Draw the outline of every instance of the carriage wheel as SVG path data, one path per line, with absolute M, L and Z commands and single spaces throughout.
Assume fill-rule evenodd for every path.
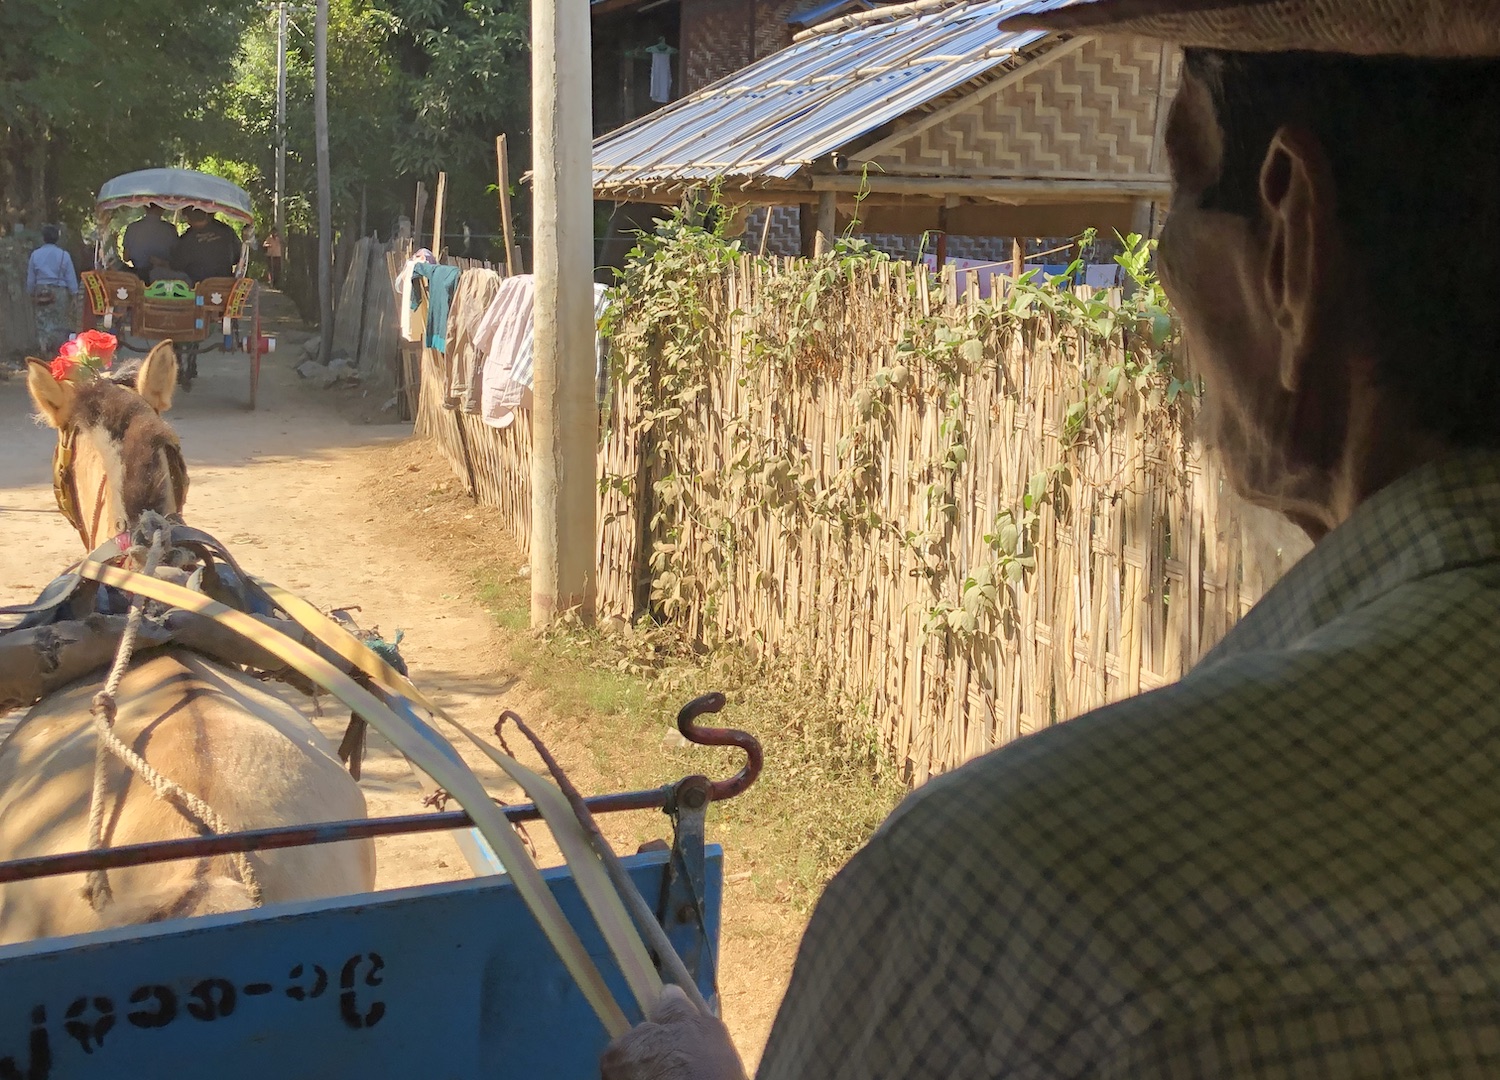
M 249 409 L 255 411 L 257 403 L 257 395 L 262 353 L 262 344 L 260 314 L 260 288 L 258 284 L 253 287 L 251 331 L 249 344 L 250 378 Z

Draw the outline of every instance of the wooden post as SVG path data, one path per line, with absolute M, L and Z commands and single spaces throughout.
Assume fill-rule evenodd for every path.
M 330 360 L 334 327 L 333 322 L 331 190 L 331 176 L 329 154 L 329 128 L 327 98 L 327 56 L 328 0 L 317 0 L 315 18 L 315 88 L 314 97 L 318 218 L 318 282 L 321 358 L 325 363 Z
M 1153 229 L 1153 203 L 1148 200 L 1136 200 L 1132 205 L 1131 231 L 1147 239 L 1151 238 Z
M 416 185 L 415 206 L 413 222 L 413 248 L 419 250 L 422 246 L 421 240 L 423 229 L 423 225 L 427 196 L 427 192 L 424 184 L 419 180 Z
M 1017 279 L 1024 273 L 1025 263 L 1025 253 L 1024 244 L 1021 238 L 1015 236 L 1012 240 L 1012 277 Z
M 443 235 L 447 181 L 446 172 L 439 172 L 434 203 L 433 243 L 432 248 L 435 257 L 441 260 L 443 252 Z
M 935 254 L 936 267 L 940 272 L 947 263 L 948 219 L 948 211 L 946 206 L 941 206 L 938 211 L 938 224 Z
M 507 136 L 502 133 L 496 138 L 498 196 L 507 276 L 515 276 L 516 268 L 513 250 L 513 231 L 509 187 L 509 176 Z
M 598 411 L 596 400 L 596 331 L 593 302 L 594 244 L 591 151 L 591 60 L 589 52 L 590 17 L 588 0 L 532 0 L 532 29 L 535 321 L 533 444 L 532 459 L 531 624 L 542 628 L 570 610 L 589 623 L 595 617 Z
M 815 254 L 820 255 L 832 250 L 836 240 L 836 194 L 831 191 L 820 192 L 817 215 L 817 234 L 815 244 Z

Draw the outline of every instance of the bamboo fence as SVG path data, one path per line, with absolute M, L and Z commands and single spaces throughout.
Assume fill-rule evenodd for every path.
M 822 329 L 811 338 L 795 336 L 807 320 L 786 297 L 794 265 L 746 261 L 698 286 L 712 325 L 698 391 L 672 424 L 648 423 L 641 374 L 662 361 L 648 354 L 617 366 L 617 374 L 601 430 L 598 583 L 600 613 L 668 616 L 701 639 L 746 642 L 766 655 L 808 661 L 833 691 L 849 696 L 916 782 L 1011 740 L 1102 704 L 1173 682 L 1247 610 L 1307 546 L 1299 533 L 1231 496 L 1218 465 L 1191 439 L 1195 403 L 1183 397 L 1174 408 L 1132 392 L 1077 440 L 1062 438 L 1069 407 L 1084 391 L 1082 366 L 1066 341 L 985 320 L 978 294 L 959 296 L 905 263 L 887 263 L 848 276 L 817 302 Z M 494 507 L 522 547 L 529 543 L 529 416 L 502 431 L 441 405 L 442 357 L 426 355 L 417 421 L 478 499 Z M 957 371 L 897 346 L 944 324 L 981 334 L 978 359 Z M 1008 579 L 993 536 L 1006 512 L 1018 519 L 1038 474 L 1049 478 L 1022 547 L 1035 563 Z M 767 343 L 801 342 L 781 360 L 767 360 Z M 996 582 L 991 603 L 968 606 L 986 581 Z

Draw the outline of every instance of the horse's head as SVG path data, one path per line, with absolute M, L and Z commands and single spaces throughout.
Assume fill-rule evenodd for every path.
M 170 407 L 177 377 L 177 361 L 170 341 L 159 343 L 139 365 L 122 365 L 112 372 L 84 383 L 54 379 L 45 361 L 29 360 L 28 388 L 45 421 L 58 431 L 58 445 L 54 455 L 54 488 L 59 508 L 78 531 L 87 551 L 95 549 L 108 538 L 129 530 L 147 509 L 169 516 L 180 514 L 187 495 L 188 479 L 177 436 L 160 415 Z

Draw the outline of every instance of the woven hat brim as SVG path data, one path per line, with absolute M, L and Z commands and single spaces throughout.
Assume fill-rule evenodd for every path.
M 1500 0 L 1083 0 L 1064 7 L 1011 16 L 998 23 L 1003 31 L 1038 30 L 1079 33 L 1122 33 L 1167 40 L 1186 46 L 1250 52 L 1307 51 L 1372 56 L 1406 56 L 1438 59 L 1500 57 Z

